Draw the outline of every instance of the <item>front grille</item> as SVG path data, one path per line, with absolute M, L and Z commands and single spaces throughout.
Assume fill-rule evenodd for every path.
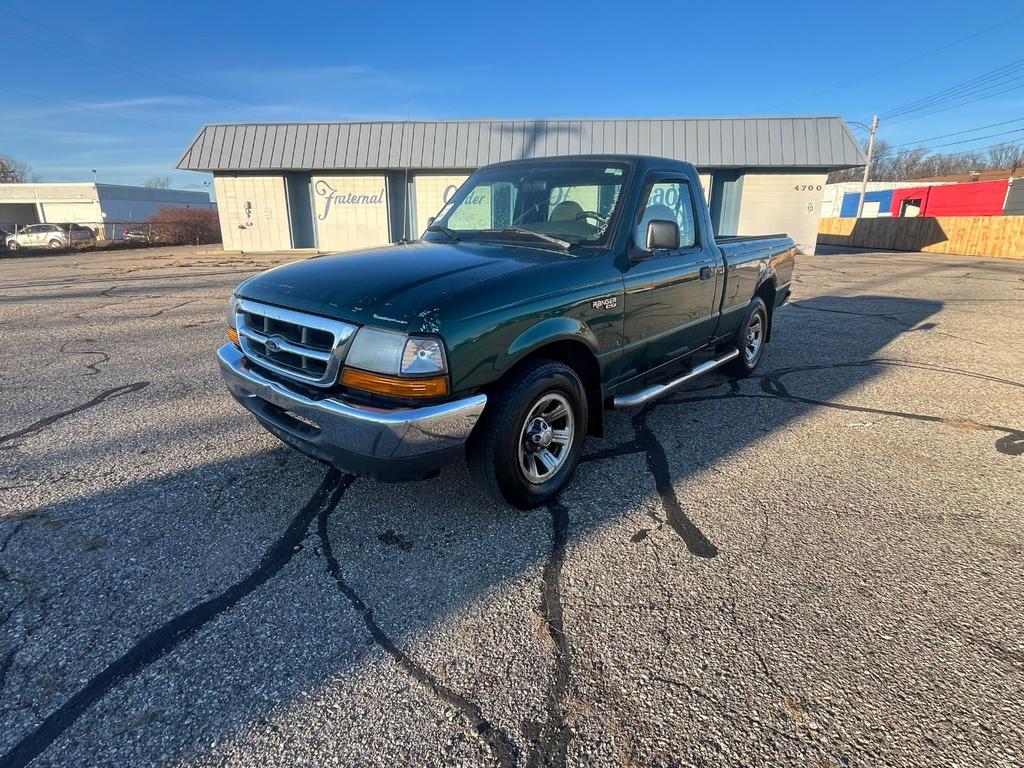
M 243 352 L 256 363 L 285 376 L 319 387 L 330 387 L 336 382 L 339 369 L 356 329 L 355 325 L 314 315 L 242 299 L 238 301 L 235 319 Z

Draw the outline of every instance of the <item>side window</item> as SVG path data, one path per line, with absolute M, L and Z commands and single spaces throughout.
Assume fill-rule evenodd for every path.
M 679 227 L 681 248 L 692 247 L 696 241 L 696 232 L 695 217 L 688 182 L 680 180 L 658 182 L 650 185 L 645 199 L 638 211 L 636 234 L 636 243 L 645 244 L 648 225 L 651 220 L 664 220 L 675 221 Z

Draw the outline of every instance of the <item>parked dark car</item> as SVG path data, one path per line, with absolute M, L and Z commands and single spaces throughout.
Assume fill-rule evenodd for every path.
M 595 156 L 517 161 L 486 167 L 470 176 L 417 242 L 307 259 L 251 277 L 236 288 L 227 315 L 229 342 L 219 349 L 220 366 L 232 395 L 269 430 L 290 446 L 351 473 L 382 479 L 419 479 L 436 473 L 465 449 L 472 475 L 496 497 L 526 509 L 549 501 L 573 478 L 587 435 L 602 435 L 604 409 L 640 406 L 695 377 L 724 365 L 736 376 L 749 375 L 762 359 L 776 310 L 789 296 L 795 256 L 794 242 L 784 235 L 715 238 L 696 170 L 688 163 L 649 157 Z
M 158 242 L 159 238 L 158 234 L 154 232 L 152 225 L 144 224 L 125 229 L 123 235 L 124 240 L 135 243 L 149 243 Z

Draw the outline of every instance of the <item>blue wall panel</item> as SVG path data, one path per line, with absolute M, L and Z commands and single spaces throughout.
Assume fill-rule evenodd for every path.
M 893 190 L 884 190 L 880 191 L 870 191 L 865 194 L 865 202 L 878 202 L 879 206 L 880 212 L 887 212 L 891 211 L 893 195 Z M 841 207 L 840 217 L 847 218 L 851 218 L 856 217 L 859 201 L 860 193 L 852 192 L 844 195 L 843 201 Z

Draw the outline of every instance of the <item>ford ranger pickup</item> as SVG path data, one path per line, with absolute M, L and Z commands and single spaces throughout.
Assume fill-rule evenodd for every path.
M 464 451 L 473 478 L 496 497 L 524 510 L 551 500 L 574 476 L 586 436 L 602 436 L 604 409 L 640 406 L 696 377 L 722 366 L 736 377 L 750 374 L 762 358 L 777 308 L 788 299 L 795 257 L 794 241 L 783 235 L 716 238 L 696 169 L 688 163 L 652 157 L 609 155 L 520 160 L 484 167 L 470 176 L 431 222 L 419 240 L 348 253 L 323 255 L 272 269 L 241 282 L 231 298 L 227 316 L 229 342 L 218 350 L 219 364 L 231 394 L 283 443 L 349 473 L 388 481 L 430 478 Z

